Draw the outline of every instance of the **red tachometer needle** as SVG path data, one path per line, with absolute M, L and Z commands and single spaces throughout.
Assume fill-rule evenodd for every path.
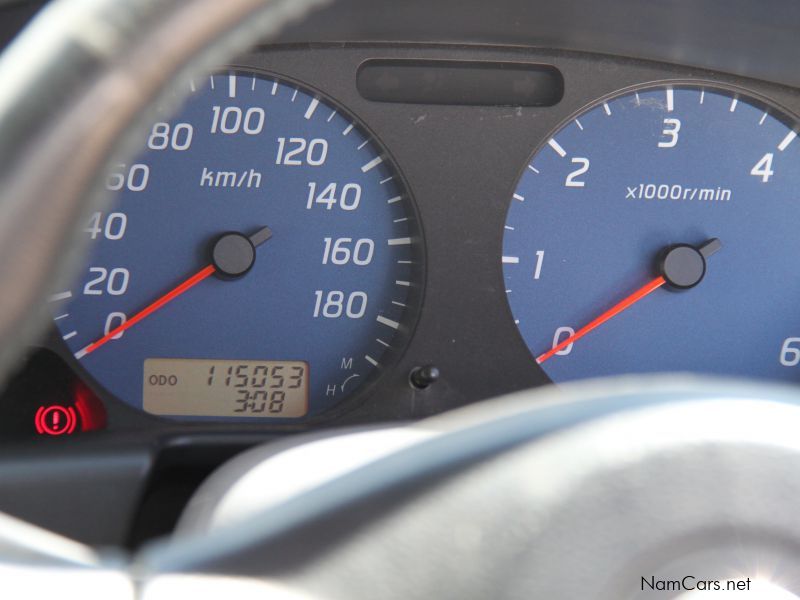
M 216 267 L 213 265 L 208 265 L 153 302 L 126 321 L 117 327 L 113 329 L 101 338 L 90 344 L 77 353 L 75 357 L 80 358 L 98 349 L 111 340 L 164 306 L 216 272 Z
M 657 289 L 665 285 L 666 281 L 665 277 L 659 276 L 652 280 L 642 287 L 618 303 L 572 335 L 562 341 L 546 352 L 536 358 L 537 363 L 541 364 L 562 350 L 586 335 L 596 328 L 622 312 Z
M 614 317 L 666 284 L 675 289 L 691 289 L 702 281 L 706 272 L 706 260 L 721 249 L 722 245 L 719 239 L 711 238 L 698 247 L 685 244 L 676 244 L 663 249 L 659 264 L 660 275 L 603 313 L 581 329 L 536 358 L 537 363 L 541 364 Z

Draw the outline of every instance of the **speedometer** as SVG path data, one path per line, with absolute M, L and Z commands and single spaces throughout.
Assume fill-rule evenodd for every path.
M 93 245 L 79 284 L 52 297 L 54 319 L 65 343 L 90 378 L 109 393 L 136 408 L 171 417 L 298 420 L 321 414 L 376 377 L 402 350 L 413 326 L 421 293 L 422 243 L 413 205 L 397 166 L 366 126 L 323 94 L 282 78 L 248 71 L 232 71 L 192 84 L 192 95 L 179 116 L 156 123 L 148 135 L 146 151 L 133 160 L 115 167 L 106 186 L 117 195 L 114 208 L 91 215 L 84 232 Z
M 669 83 L 630 90 L 602 100 L 569 119 L 542 144 L 525 167 L 513 193 L 505 225 L 502 263 L 508 301 L 516 323 L 535 360 L 554 381 L 618 374 L 680 371 L 800 381 L 800 280 L 793 271 L 795 257 L 800 256 L 800 195 L 800 146 L 797 121 L 777 107 L 742 90 L 698 83 Z

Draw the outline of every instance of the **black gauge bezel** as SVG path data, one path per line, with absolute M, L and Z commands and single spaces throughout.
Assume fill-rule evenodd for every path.
M 392 339 L 392 344 L 382 356 L 380 365 L 374 368 L 364 382 L 330 407 L 307 417 L 289 422 L 274 418 L 231 419 L 224 417 L 183 418 L 179 416 L 156 415 L 134 407 L 121 400 L 103 386 L 69 349 L 54 324 L 42 346 L 59 356 L 75 373 L 105 404 L 109 413 L 109 425 L 113 426 L 117 415 L 129 422 L 133 413 L 141 417 L 142 424 L 171 427 L 178 426 L 212 430 L 221 427 L 227 429 L 255 430 L 264 432 L 299 431 L 327 424 L 358 408 L 380 383 L 384 373 L 391 371 L 403 356 L 416 329 L 424 301 L 425 285 L 425 239 L 422 225 L 409 183 L 398 163 L 374 131 L 359 117 L 336 98 L 318 88 L 296 78 L 238 61 L 215 71 L 213 75 L 241 74 L 286 84 L 321 100 L 353 123 L 355 129 L 363 135 L 388 165 L 402 199 L 403 212 L 408 216 L 412 240 L 411 249 L 412 260 L 410 282 L 399 329 Z

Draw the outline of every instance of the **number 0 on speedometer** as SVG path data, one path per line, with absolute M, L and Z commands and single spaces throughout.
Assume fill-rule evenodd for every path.
M 152 413 L 176 417 L 302 419 L 331 408 L 375 376 L 401 349 L 412 327 L 420 294 L 422 250 L 415 214 L 401 177 L 385 150 L 353 116 L 320 94 L 284 79 L 237 70 L 194 83 L 189 101 L 177 117 L 156 123 L 148 135 L 146 152 L 111 172 L 106 186 L 117 194 L 114 208 L 92 214 L 84 232 L 94 245 L 78 286 L 51 297 L 56 324 L 71 352 L 97 384 L 121 400 Z

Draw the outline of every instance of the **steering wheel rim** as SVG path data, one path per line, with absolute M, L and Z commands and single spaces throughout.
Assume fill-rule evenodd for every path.
M 0 57 L 0 255 L 7 257 L 0 265 L 0 380 L 18 357 L 23 347 L 48 323 L 43 298 L 68 282 L 84 250 L 85 241 L 77 235 L 79 223 L 106 201 L 107 194 L 98 178 L 109 167 L 140 148 L 146 126 L 155 120 L 154 106 L 177 107 L 192 76 L 207 72 L 249 46 L 276 34 L 282 27 L 328 0 L 58 0 L 48 5 Z
M 153 545 L 137 558 L 153 584 L 151 600 L 160 600 L 163 578 L 176 584 L 201 582 L 210 573 L 281 584 L 281 589 L 324 598 L 574 598 L 591 589 L 592 598 L 640 598 L 644 577 L 673 582 L 688 575 L 723 582 L 749 579 L 788 572 L 800 548 L 800 525 L 795 525 L 790 498 L 800 491 L 800 473 L 795 472 L 800 450 L 795 432 L 800 423 L 800 400 L 793 388 L 717 380 L 644 377 L 613 380 L 524 392 L 464 409 L 412 426 L 439 433 L 262 512 L 243 505 L 236 520 L 214 526 L 208 490 L 200 490 L 206 527 L 188 514 L 194 533 Z M 258 454 L 273 455 L 272 447 L 254 451 L 215 476 L 229 483 L 252 472 Z M 785 591 L 800 594 L 799 582 L 792 580 L 758 581 L 761 586 L 780 584 Z M 251 491 L 271 484 L 267 470 L 248 484 Z

